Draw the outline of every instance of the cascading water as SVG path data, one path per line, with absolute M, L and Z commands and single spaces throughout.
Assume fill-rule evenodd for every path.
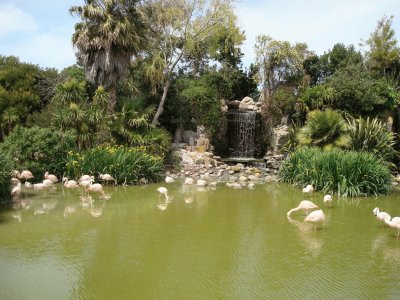
M 230 110 L 228 113 L 228 126 L 229 148 L 230 156 L 240 158 L 253 158 L 254 154 L 255 146 L 255 139 L 256 117 L 256 112 L 252 111 Z

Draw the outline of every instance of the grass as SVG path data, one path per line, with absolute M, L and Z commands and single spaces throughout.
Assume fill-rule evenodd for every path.
M 149 182 L 154 182 L 162 179 L 163 169 L 163 160 L 159 157 L 153 155 L 147 154 L 148 151 L 144 148 L 134 148 L 119 146 L 109 146 L 105 147 L 97 147 L 82 153 L 76 152 L 69 152 L 66 163 L 66 175 L 73 178 L 78 178 L 83 174 L 89 174 L 97 177 L 101 174 L 107 173 L 112 175 L 116 180 L 118 184 L 136 184 L 140 179 L 144 178 Z
M 0 200 L 3 201 L 9 199 L 10 199 L 10 183 L 11 173 L 13 169 L 13 163 L 11 159 L 2 152 L 0 152 Z
M 391 187 L 389 165 L 368 152 L 362 152 L 335 150 L 324 151 L 316 148 L 301 148 L 292 153 L 288 159 L 282 164 L 280 172 L 280 177 L 282 181 L 301 186 L 311 184 L 318 190 L 331 193 L 336 193 L 341 196 L 346 197 L 389 194 Z

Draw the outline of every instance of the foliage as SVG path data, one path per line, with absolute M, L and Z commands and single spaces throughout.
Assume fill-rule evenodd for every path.
M 271 38 L 270 36 L 260 35 L 257 39 L 255 47 L 256 51 L 256 60 L 259 70 L 260 82 L 267 95 L 271 95 L 275 92 L 277 88 L 283 85 L 294 86 L 298 86 L 302 81 L 304 75 L 303 62 L 306 57 L 310 55 L 307 44 L 301 43 L 296 43 L 295 45 L 291 45 L 288 41 L 278 41 Z
M 296 124 L 294 124 L 289 128 L 288 133 L 287 140 L 283 146 L 282 145 L 281 151 L 284 153 L 290 153 L 294 152 L 297 148 L 299 144 L 298 135 L 300 128 L 300 126 Z
M 326 151 L 316 148 L 302 148 L 293 153 L 283 163 L 279 174 L 281 179 L 285 182 L 301 186 L 308 184 L 312 184 L 317 190 L 332 193 L 336 193 L 341 196 L 347 197 L 388 194 L 391 188 L 390 180 L 391 176 L 388 166 L 380 160 L 371 154 L 366 152 L 342 151 L 337 149 Z
M 388 162 L 392 161 L 396 153 L 394 149 L 395 141 L 395 137 L 393 133 L 388 130 L 386 124 L 380 121 L 376 118 L 356 118 L 348 117 L 349 128 L 349 132 L 351 140 L 351 149 L 357 151 L 367 151 L 372 153 L 381 159 Z
M 111 133 L 117 144 L 125 144 L 134 147 L 145 147 L 150 153 L 161 157 L 165 157 L 170 148 L 171 137 L 165 129 L 155 127 L 149 123 L 154 112 L 154 106 L 147 106 L 141 98 L 132 99 L 126 98 L 122 101 L 122 109 L 114 115 L 110 127 Z
M 14 169 L 14 165 L 12 160 L 4 152 L 0 151 L 0 200 L 5 200 L 10 198 L 10 182 L 11 174 Z
M 116 98 L 116 84 L 126 76 L 131 58 L 135 54 L 139 51 L 141 45 L 142 39 L 141 33 L 143 24 L 137 9 L 138 0 L 85 0 L 85 5 L 81 6 L 74 6 L 70 8 L 70 13 L 78 16 L 83 20 L 75 25 L 75 31 L 72 38 L 72 42 L 78 49 L 78 55 L 86 69 L 88 78 L 97 85 L 102 85 L 108 90 L 110 95 L 108 106 L 108 110 L 111 114 L 115 112 Z
M 209 130 L 212 135 L 216 132 L 220 124 L 221 115 L 219 91 L 218 90 L 221 86 L 219 73 L 209 72 L 199 78 L 188 76 L 182 76 L 178 78 L 172 87 L 171 97 L 166 106 L 166 112 L 165 116 L 168 116 L 171 122 L 176 126 L 182 126 L 188 129 L 195 129 L 198 125 L 203 125 Z
M 143 2 L 142 10 L 147 19 L 146 24 L 148 28 L 147 37 L 147 46 L 143 53 L 148 67 L 144 74 L 156 90 L 162 86 L 162 95 L 151 124 L 156 125 L 162 113 L 172 79 L 178 65 L 182 68 L 192 67 L 195 74 L 199 66 L 219 49 L 221 48 L 221 36 L 230 37 L 229 46 L 240 44 L 243 40 L 243 35 L 236 29 L 236 18 L 234 14 L 231 0 L 216 0 L 212 1 L 196 0 L 185 0 L 179 1 L 169 0 L 165 1 L 152 0 Z M 231 35 L 223 31 L 228 28 Z
M 38 80 L 42 72 L 37 66 L 30 64 L 20 62 L 18 58 L 11 56 L 8 57 L 0 56 L 0 114 L 1 140 L 11 131 L 16 124 L 25 122 L 28 114 L 41 108 L 41 101 L 38 89 Z
M 0 152 L 12 158 L 16 168 L 20 170 L 23 169 L 28 169 L 34 174 L 35 178 L 42 178 L 46 170 L 59 176 L 64 173 L 64 160 L 70 150 L 75 148 L 76 138 L 70 131 L 63 132 L 48 128 L 40 128 L 36 126 L 30 128 L 26 128 L 18 125 L 13 130 L 7 137 L 4 142 L 0 146 Z
M 354 66 L 350 66 L 339 70 L 326 82 L 335 92 L 332 100 L 332 108 L 342 110 L 357 116 L 361 115 L 362 116 L 375 115 L 380 112 L 393 109 L 397 103 L 398 94 L 388 82 L 385 78 L 378 79 L 374 79 L 368 71 L 360 67 Z
M 363 58 L 362 54 L 358 51 L 356 51 L 353 45 L 346 46 L 340 43 L 336 43 L 332 49 L 320 56 L 314 55 L 308 57 L 304 60 L 303 65 L 306 73 L 310 78 L 310 82 L 311 86 L 313 86 L 325 82 L 325 80 L 331 76 L 337 71 L 348 66 L 357 65 L 361 65 L 363 62 Z
M 307 108 L 313 110 L 317 109 L 332 108 L 333 106 L 333 100 L 335 97 L 335 90 L 332 86 L 325 84 L 320 84 L 313 87 L 306 88 L 299 97 L 307 107 Z
M 93 148 L 85 152 L 69 152 L 66 162 L 66 174 L 73 178 L 78 178 L 83 174 L 90 174 L 99 177 L 99 175 L 107 173 L 112 175 L 119 184 L 136 184 L 141 178 L 145 178 L 147 181 L 152 182 L 158 181 L 161 177 L 163 172 L 163 161 L 160 157 L 149 154 L 147 147 L 134 148 L 119 146 L 114 146 L 110 147 L 99 147 Z
M 347 124 L 338 112 L 329 109 L 325 111 L 316 110 L 309 113 L 305 126 L 300 129 L 298 136 L 299 144 L 303 146 L 314 146 L 326 149 L 339 148 L 348 148 L 350 145 L 350 138 L 347 132 Z
M 384 75 L 399 61 L 400 53 L 400 48 L 398 47 L 394 29 L 392 27 L 393 16 L 388 17 L 384 15 L 378 22 L 377 26 L 374 32 L 371 33 L 370 37 L 365 43 L 370 47 L 366 54 L 368 67 L 372 70 Z

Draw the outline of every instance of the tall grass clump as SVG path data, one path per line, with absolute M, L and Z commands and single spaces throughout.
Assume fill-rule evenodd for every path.
M 4 152 L 0 152 L 0 200 L 2 201 L 10 198 L 10 183 L 11 173 L 14 167 L 12 161 Z
M 143 178 L 150 182 L 158 181 L 162 177 L 163 171 L 163 161 L 161 157 L 149 154 L 145 148 L 133 148 L 121 146 L 108 146 L 104 147 L 97 147 L 84 152 L 69 152 L 66 163 L 66 175 L 73 178 L 78 178 L 83 174 L 90 174 L 99 177 L 99 175 L 107 173 L 112 175 L 116 180 L 118 184 L 135 184 Z
M 292 153 L 288 159 L 283 162 L 280 172 L 280 177 L 282 181 L 301 186 L 311 184 L 318 190 L 332 193 L 336 193 L 341 196 L 346 197 L 389 194 L 391 186 L 390 181 L 391 177 L 388 165 L 381 160 L 370 153 L 365 152 L 343 151 L 335 149 L 326 151 L 316 148 L 301 148 Z
M 351 149 L 358 151 L 367 151 L 372 153 L 382 159 L 389 162 L 393 160 L 396 153 L 394 149 L 395 141 L 395 137 L 393 133 L 388 130 L 386 124 L 375 118 L 369 119 L 348 117 L 347 121 L 349 125 L 349 132 L 351 139 Z

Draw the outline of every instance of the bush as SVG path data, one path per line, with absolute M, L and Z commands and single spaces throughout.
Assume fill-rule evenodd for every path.
M 10 198 L 10 181 L 11 173 L 14 168 L 12 160 L 7 156 L 6 156 L 4 152 L 0 152 L 0 200 L 2 201 Z
M 389 170 L 388 165 L 371 154 L 366 152 L 345 151 L 335 150 L 323 151 L 317 148 L 302 148 L 294 152 L 281 166 L 280 175 L 282 181 L 301 186 L 308 184 L 312 184 L 316 189 L 325 192 L 336 193 L 343 197 L 352 196 L 361 196 L 385 194 L 389 194 L 391 186 L 390 182 L 391 176 Z
M 27 169 L 31 171 L 36 178 L 42 178 L 46 170 L 59 176 L 63 174 L 65 170 L 65 161 L 68 151 L 75 149 L 76 140 L 75 135 L 70 132 L 63 133 L 49 128 L 40 128 L 36 126 L 29 128 L 17 126 L 10 134 L 0 146 L 0 151 L 11 157 L 17 169 Z
M 349 132 L 351 139 L 351 149 L 358 151 L 367 151 L 372 153 L 377 156 L 377 157 L 389 162 L 393 160 L 395 153 L 394 147 L 395 143 L 394 134 L 388 130 L 386 124 L 380 121 L 376 118 L 371 119 L 369 118 L 365 119 L 361 118 L 356 119 L 349 117 L 348 121 L 349 125 Z
M 320 147 L 325 149 L 340 148 L 348 148 L 350 143 L 350 138 L 347 132 L 347 125 L 346 123 L 339 113 L 330 109 L 324 110 L 326 111 L 316 110 L 309 113 L 307 118 L 306 125 L 299 130 L 298 139 L 300 145 Z
M 78 178 L 83 174 L 88 174 L 96 176 L 107 173 L 112 175 L 116 179 L 117 183 L 136 184 L 142 177 L 151 182 L 157 181 L 162 177 L 163 171 L 163 162 L 161 158 L 156 156 L 150 155 L 145 147 L 141 148 L 131 148 L 120 146 L 115 146 L 111 147 L 102 147 L 94 148 L 83 153 L 69 152 L 66 165 L 67 175 L 73 178 Z

